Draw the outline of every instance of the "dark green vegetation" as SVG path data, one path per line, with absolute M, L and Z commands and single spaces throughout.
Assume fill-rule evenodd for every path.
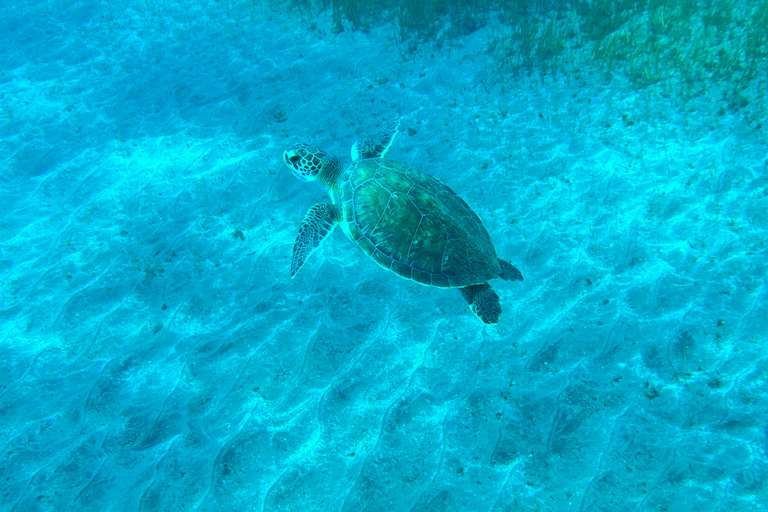
M 670 79 L 676 79 L 688 95 L 713 81 L 729 85 L 727 93 L 729 108 L 743 107 L 746 100 L 742 92 L 756 80 L 765 75 L 768 55 L 768 1 L 730 0 L 579 0 L 572 9 L 521 15 L 507 10 L 503 12 L 503 27 L 493 42 L 493 49 L 503 65 L 509 70 L 548 73 L 562 72 L 571 73 L 592 65 L 610 73 L 620 73 L 626 76 L 639 88 Z
M 675 84 L 676 90 L 686 98 L 695 97 L 714 83 L 720 86 L 725 111 L 734 111 L 749 106 L 751 98 L 764 97 L 768 72 L 768 0 L 577 0 L 570 2 L 559 0 L 422 0 L 288 0 L 293 9 L 309 14 L 325 11 L 331 11 L 336 31 L 366 29 L 374 25 L 389 22 L 396 26 L 399 39 L 411 39 L 411 48 L 434 41 L 441 43 L 447 39 L 469 33 L 483 26 L 489 29 L 489 50 L 495 55 L 502 73 L 552 75 L 567 74 L 572 76 L 584 71 L 597 69 L 609 74 L 625 75 L 638 89 L 661 82 Z
M 345 28 L 362 29 L 390 20 L 397 26 L 402 37 L 414 34 L 424 37 L 431 37 L 443 28 L 448 28 L 453 35 L 461 35 L 472 31 L 484 25 L 490 12 L 498 8 L 503 2 L 496 0 L 414 0 L 406 1 L 384 0 L 290 0 L 292 6 L 309 13 L 325 10 L 331 10 L 333 18 L 335 31 L 340 31 Z

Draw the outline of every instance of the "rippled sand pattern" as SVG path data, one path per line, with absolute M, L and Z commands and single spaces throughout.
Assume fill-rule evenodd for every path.
M 637 92 L 623 81 L 585 72 L 584 80 L 502 76 L 486 50 L 486 28 L 445 47 L 407 53 L 391 40 L 391 28 L 333 34 L 325 15 L 314 26 L 247 2 L 108 3 L 42 1 L 0 6 L 0 447 L 0 510 L 325 511 L 642 510 L 755 511 L 768 504 L 768 348 L 768 177 L 766 133 L 735 114 L 718 115 L 719 104 L 704 94 L 684 109 L 652 87 Z M 525 282 L 495 282 L 504 310 L 498 327 L 483 326 L 456 291 L 424 287 L 382 270 L 336 230 L 292 281 L 289 277 L 291 250 L 300 221 L 309 205 L 327 199 L 321 188 L 296 181 L 281 160 L 282 150 L 298 141 L 312 142 L 347 161 L 353 141 L 375 132 L 401 115 L 404 129 L 388 156 L 442 179 L 476 209 L 501 255 L 523 271 Z

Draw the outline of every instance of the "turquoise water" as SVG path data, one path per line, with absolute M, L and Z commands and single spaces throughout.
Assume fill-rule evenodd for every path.
M 737 87 L 749 106 L 733 103 L 733 84 L 716 75 L 685 94 L 676 78 L 641 86 L 619 69 L 591 65 L 585 48 L 558 63 L 514 69 L 499 63 L 496 16 L 480 28 L 448 38 L 406 39 L 386 19 L 366 30 L 335 31 L 331 13 L 306 13 L 254 2 L 95 3 L 42 0 L 0 7 L 0 510 L 400 511 L 627 510 L 755 511 L 768 509 L 768 176 L 764 78 Z M 314 143 L 347 162 L 354 141 L 377 132 L 398 117 L 403 130 L 387 156 L 440 178 L 467 201 L 484 222 L 500 256 L 522 270 L 525 282 L 493 281 L 504 311 L 497 326 L 486 326 L 471 313 L 459 292 L 421 286 L 380 269 L 337 229 L 310 258 L 295 279 L 289 279 L 292 246 L 308 206 L 328 198 L 319 186 L 294 179 L 281 156 L 295 142 Z

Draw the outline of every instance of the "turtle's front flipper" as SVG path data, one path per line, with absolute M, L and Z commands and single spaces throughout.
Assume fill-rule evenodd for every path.
M 461 293 L 468 303 L 470 308 L 481 320 L 487 324 L 494 324 L 498 323 L 499 317 L 502 312 L 500 301 L 498 296 L 488 283 L 484 283 L 479 285 L 473 285 L 461 288 Z
M 371 158 L 383 158 L 392 144 L 398 132 L 400 121 L 399 119 L 392 123 L 383 131 L 373 136 L 359 140 L 353 146 L 351 152 L 352 161 Z
M 308 211 L 303 220 L 298 233 L 294 247 L 291 268 L 291 279 L 295 276 L 298 271 L 303 265 L 313 250 L 317 248 L 325 237 L 332 231 L 336 224 L 337 216 L 337 210 L 333 205 L 326 203 L 319 203 L 312 206 Z

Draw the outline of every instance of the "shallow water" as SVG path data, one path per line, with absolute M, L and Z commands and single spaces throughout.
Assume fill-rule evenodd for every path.
M 45 1 L 0 6 L 0 367 L 0 510 L 691 510 L 765 510 L 768 473 L 768 289 L 766 285 L 768 214 L 768 147 L 763 127 L 739 111 L 722 112 L 717 81 L 686 102 L 661 84 L 640 88 L 620 75 L 586 66 L 579 75 L 505 72 L 489 49 L 493 25 L 439 44 L 424 42 L 411 52 L 389 24 L 335 34 L 329 14 L 319 14 L 314 26 L 293 11 L 246 2 L 111 4 Z M 425 287 L 382 270 L 336 229 L 293 280 L 289 279 L 290 250 L 307 207 L 328 197 L 319 186 L 297 181 L 282 162 L 282 150 L 298 141 L 311 142 L 348 161 L 352 144 L 400 117 L 403 129 L 388 155 L 443 180 L 473 207 L 490 233 L 499 254 L 523 271 L 525 282 L 494 282 L 505 312 L 497 326 L 485 326 L 470 312 L 458 291 Z M 765 93 L 754 87 L 753 112 L 765 114 Z

